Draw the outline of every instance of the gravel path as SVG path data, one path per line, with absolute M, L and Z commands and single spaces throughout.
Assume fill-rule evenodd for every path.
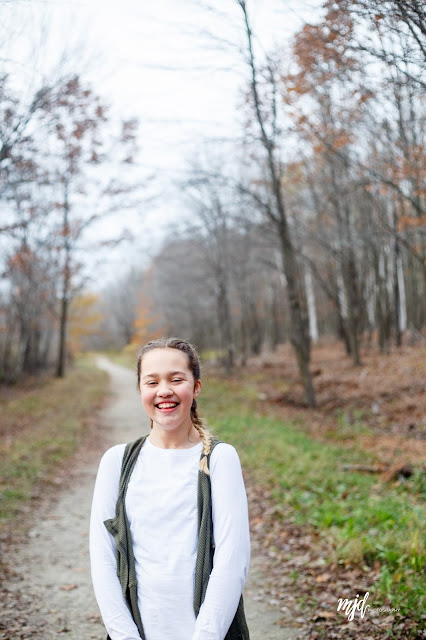
M 149 431 L 149 423 L 142 409 L 139 397 L 135 389 L 136 379 L 134 373 L 109 361 L 103 357 L 98 357 L 97 365 L 108 372 L 111 382 L 111 399 L 101 414 L 103 429 L 102 451 L 90 451 L 79 457 L 72 474 L 73 481 L 61 494 L 55 504 L 44 514 L 40 516 L 30 533 L 28 543 L 19 553 L 14 566 L 17 577 L 11 586 L 22 594 L 32 612 L 30 625 L 22 637 L 50 640 L 65 637 L 70 640 L 105 640 L 106 635 L 92 590 L 89 565 L 88 540 L 89 518 L 93 488 L 98 464 L 103 451 L 114 444 L 130 441 Z M 246 614 L 252 640 L 297 640 L 297 629 L 285 628 L 276 624 L 281 614 L 275 608 L 257 600 L 258 589 L 262 584 L 262 576 L 256 556 L 252 556 L 250 570 L 244 594 Z M 10 638 L 19 637 L 11 633 L 0 637 Z

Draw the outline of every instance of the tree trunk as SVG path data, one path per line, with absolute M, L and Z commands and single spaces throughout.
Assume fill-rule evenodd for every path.
M 407 320 L 406 301 L 404 279 L 403 269 L 402 264 L 402 259 L 399 253 L 396 262 L 396 278 L 398 285 L 398 297 L 399 319 L 399 328 L 401 333 L 406 330 L 407 326 Z M 420 293 L 419 299 L 422 300 L 422 296 Z
M 309 321 L 309 331 L 310 337 L 313 343 L 317 343 L 319 338 L 317 317 L 316 308 L 315 297 L 312 279 L 312 275 L 311 271 L 308 266 L 305 266 L 305 283 L 307 304 Z
M 337 199 L 337 195 L 339 192 L 339 183 L 337 177 L 337 169 L 335 163 L 335 158 L 331 158 L 329 163 L 330 167 L 333 192 L 331 200 L 333 204 L 337 225 L 341 274 L 346 307 L 346 319 L 345 323 L 350 345 L 350 352 L 355 365 L 359 366 L 361 363 L 360 357 L 359 334 L 360 315 L 358 283 L 358 278 L 353 247 L 350 215 L 350 211 L 348 203 L 344 204 L 344 210 L 342 215 L 341 204 Z
M 278 294 L 277 287 L 274 286 L 272 289 L 271 317 L 271 347 L 274 352 L 280 342 L 280 337 L 281 335 L 279 317 L 278 298 Z
M 262 346 L 262 332 L 260 323 L 255 304 L 252 299 L 249 303 L 249 336 L 250 350 L 252 354 L 257 355 L 261 354 Z
M 7 382 L 11 381 L 11 371 L 12 369 L 11 360 L 13 339 L 14 327 L 9 324 L 6 335 L 4 345 L 4 349 L 2 357 L 2 370 L 0 373 L 0 379 L 3 379 Z
M 68 183 L 65 183 L 64 188 L 63 225 L 63 229 L 65 256 L 62 285 L 59 336 L 59 347 L 56 373 L 57 377 L 65 377 L 66 348 L 66 334 L 68 318 L 69 302 L 70 276 L 70 256 L 71 250 L 69 232 L 69 219 Z
M 274 151 L 275 144 L 273 138 L 268 135 L 265 128 L 265 123 L 260 104 L 261 103 L 258 91 L 257 73 L 252 42 L 252 33 L 249 22 L 245 0 L 237 0 L 243 12 L 247 40 L 248 56 L 248 63 L 251 73 L 251 83 L 256 119 L 260 130 L 262 144 L 266 153 L 273 198 L 277 214 L 271 216 L 271 220 L 277 230 L 280 242 L 282 262 L 287 282 L 287 289 L 290 312 L 290 320 L 291 342 L 295 351 L 299 368 L 303 383 L 307 403 L 310 408 L 315 406 L 315 394 L 309 367 L 310 355 L 310 341 L 307 317 L 303 302 L 303 289 L 301 285 L 293 243 L 290 234 L 282 190 L 279 163 L 275 158 Z
M 283 214 L 281 218 L 281 223 L 279 227 L 283 264 L 287 282 L 287 290 L 290 312 L 290 341 L 295 351 L 300 373 L 302 378 L 307 403 L 309 407 L 316 407 L 315 394 L 309 367 L 310 355 L 310 340 L 306 310 L 302 302 L 302 294 L 300 284 L 300 277 L 298 272 L 294 249 L 290 237 L 286 219 L 282 208 Z M 277 202 L 281 202 L 280 196 Z
M 393 212 L 393 218 L 392 222 L 393 230 L 394 249 L 393 254 L 394 261 L 393 268 L 393 281 L 394 303 L 394 316 L 395 338 L 396 346 L 400 347 L 402 344 L 402 333 L 401 310 L 402 312 L 401 303 L 399 281 L 399 272 L 398 267 L 400 260 L 400 249 L 397 232 L 397 211 L 395 206 Z M 405 325 L 406 323 L 406 317 L 405 319 Z
M 246 316 L 247 315 L 243 314 L 240 324 L 241 344 L 241 367 L 245 367 L 247 363 L 248 347 L 247 331 Z
M 226 353 L 224 361 L 225 369 L 228 374 L 232 373 L 234 365 L 234 348 L 232 330 L 232 325 L 230 309 L 228 296 L 227 285 L 225 281 L 221 279 L 219 286 L 217 301 L 218 308 L 219 328 L 222 346 Z
M 349 336 L 351 344 L 351 351 L 353 359 L 355 365 L 361 366 L 359 336 L 359 325 L 360 315 L 357 285 L 357 278 L 354 258 L 351 250 L 348 250 L 349 254 L 344 261 L 344 269 L 346 289 L 348 296 L 348 314 Z

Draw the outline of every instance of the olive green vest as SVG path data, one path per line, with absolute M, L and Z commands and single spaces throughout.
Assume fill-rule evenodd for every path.
M 117 565 L 117 575 L 120 581 L 124 598 L 139 632 L 141 639 L 145 640 L 144 632 L 140 613 L 138 607 L 136 571 L 129 524 L 125 507 L 125 498 L 129 481 L 140 451 L 148 435 L 146 435 L 132 442 L 127 444 L 123 456 L 115 518 L 105 520 L 104 524 L 115 540 Z M 213 566 L 214 544 L 211 499 L 211 491 L 210 476 L 199 470 L 198 479 L 197 506 L 198 510 L 198 544 L 196 564 L 193 607 L 196 617 L 204 600 L 208 582 Z M 245 618 L 243 602 L 242 594 L 235 615 L 224 640 L 249 640 L 249 633 Z M 209 467 L 212 449 L 221 441 L 213 437 L 210 454 L 206 458 Z M 108 635 L 106 640 L 111 640 Z

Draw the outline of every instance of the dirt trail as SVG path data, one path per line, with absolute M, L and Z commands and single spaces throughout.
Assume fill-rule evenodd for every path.
M 28 637 L 49 640 L 65 637 L 71 640 L 105 640 L 106 635 L 93 593 L 90 575 L 88 545 L 89 516 L 93 489 L 97 468 L 102 450 L 81 455 L 72 474 L 73 481 L 67 489 L 63 490 L 56 503 L 45 513 L 40 515 L 29 535 L 28 543 L 19 553 L 14 566 L 17 576 L 10 588 L 18 590 L 24 597 L 31 612 L 31 622 L 24 635 L 10 633 L 6 635 L 0 634 L 0 638 Z M 108 372 L 111 382 L 111 400 L 101 414 L 103 429 L 103 449 L 118 443 L 127 442 L 149 431 L 149 424 L 140 404 L 140 400 L 135 388 L 135 377 L 134 373 L 109 361 L 100 356 L 97 361 L 98 366 Z M 284 628 L 276 624 L 281 614 L 276 608 L 256 599 L 262 578 L 258 559 L 253 554 L 249 574 L 244 594 L 246 613 L 252 640 L 296 640 L 302 629 Z

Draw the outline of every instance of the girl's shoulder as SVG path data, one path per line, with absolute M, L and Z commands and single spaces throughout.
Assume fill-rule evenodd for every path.
M 127 443 L 123 443 L 119 444 L 113 446 L 106 450 L 101 459 L 100 464 L 105 465 L 121 465 L 125 448 Z
M 233 445 L 221 441 L 214 447 L 211 456 L 211 467 L 213 470 L 216 465 L 230 464 L 240 466 L 240 460 L 236 449 Z
M 216 451 L 216 455 L 219 451 L 222 455 L 223 452 L 228 452 L 228 453 L 232 450 L 236 451 L 235 447 L 234 446 L 215 437 L 216 440 L 219 440 L 215 446 L 214 447 L 212 453 L 212 457 Z

